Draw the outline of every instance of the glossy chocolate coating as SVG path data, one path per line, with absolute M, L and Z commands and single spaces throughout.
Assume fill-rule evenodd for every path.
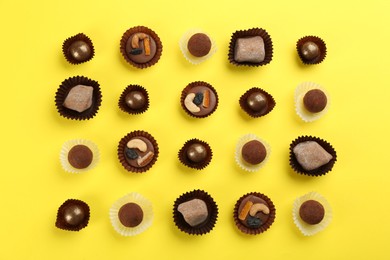
M 315 43 L 311 41 L 308 41 L 302 45 L 301 49 L 300 49 L 302 57 L 306 60 L 311 61 L 309 60 L 313 60 L 318 57 L 319 57 L 320 53 L 320 51 L 319 46 Z
M 326 107 L 327 103 L 327 98 L 326 94 L 322 91 L 318 89 L 313 89 L 309 91 L 304 95 L 303 102 L 305 107 L 309 112 L 316 113 L 321 112 Z
M 187 156 L 188 159 L 193 162 L 198 163 L 204 161 L 207 157 L 207 151 L 205 147 L 201 144 L 199 143 L 195 143 L 191 145 L 190 145 L 186 152 Z
M 135 55 L 130 53 L 134 53 L 134 48 L 132 48 L 131 43 L 132 43 L 132 39 L 135 35 L 136 34 L 132 34 L 127 41 L 126 46 L 126 52 L 129 59 L 136 63 L 142 64 L 151 61 L 155 55 L 157 50 L 157 48 L 155 40 L 149 35 L 148 34 L 150 41 L 150 55 L 145 55 L 144 44 L 144 40 L 140 40 L 139 43 L 139 48 L 136 48 L 142 50 L 142 54 L 137 54 Z
M 87 60 L 91 58 L 92 54 L 92 52 L 91 48 L 86 42 L 82 41 L 74 41 L 69 47 L 68 51 L 71 57 L 75 60 L 79 62 L 82 62 Z
M 68 161 L 70 165 L 77 169 L 84 169 L 88 167 L 92 162 L 93 158 L 93 154 L 91 150 L 91 149 L 84 145 L 76 145 L 70 149 L 68 153 Z
M 201 105 L 197 106 L 201 109 L 199 110 L 201 111 L 192 113 L 193 114 L 196 116 L 204 116 L 209 114 L 213 112 L 217 103 L 217 97 L 212 89 L 209 88 L 205 86 L 194 86 L 196 87 L 192 87 L 188 92 L 188 94 L 193 93 L 197 94 L 198 93 L 202 93 L 206 90 L 208 90 L 210 94 L 210 104 L 207 108 Z
M 256 112 L 259 112 L 267 108 L 268 101 L 267 100 L 266 96 L 259 92 L 254 92 L 248 96 L 247 100 L 247 104 L 250 109 Z
M 76 226 L 81 224 L 84 221 L 85 217 L 85 212 L 83 207 L 82 207 L 78 205 L 74 204 L 68 206 L 64 209 L 63 218 L 65 223 L 72 226 Z
M 141 151 L 137 149 L 135 149 L 138 154 L 138 158 L 143 157 L 149 152 L 150 152 L 154 153 L 155 151 L 153 144 L 146 138 L 141 136 L 138 136 L 131 139 L 140 139 L 145 142 L 147 146 L 147 150 L 144 152 Z M 137 161 L 139 160 L 137 159 L 131 159 L 126 156 L 126 149 L 124 149 L 125 157 L 127 163 L 133 167 L 139 168 L 142 167 L 146 166 L 151 160 L 152 162 L 153 157 L 144 165 L 139 165 Z M 129 142 L 131 140 L 130 138 Z
M 256 140 L 253 140 L 248 142 L 243 146 L 241 151 L 242 157 L 244 161 L 250 164 L 255 165 L 261 163 L 265 158 L 267 154 L 266 148 L 265 147 L 260 141 Z
M 202 33 L 197 33 L 193 35 L 192 35 L 189 40 L 187 44 L 187 47 L 189 51 L 193 56 L 197 57 L 201 57 L 205 56 L 210 52 L 211 48 L 211 44 L 212 44 L 210 39 L 206 34 Z
M 260 203 L 261 204 L 265 204 L 269 209 L 269 206 L 266 201 L 261 198 L 258 197 L 253 195 L 249 195 L 242 200 L 238 208 L 238 216 L 242 210 L 247 202 L 250 201 L 254 204 Z M 268 221 L 270 214 L 265 214 L 262 212 L 256 212 L 258 213 L 254 216 L 259 219 L 260 219 L 261 225 L 263 225 Z M 248 216 L 243 220 L 239 219 L 240 222 L 245 226 L 249 228 L 251 228 L 247 223 L 247 218 L 249 217 L 249 213 Z
M 325 210 L 322 204 L 317 201 L 313 200 L 308 200 L 303 203 L 300 208 L 299 211 L 300 218 L 305 222 L 311 225 L 314 225 L 320 223 L 323 219 L 325 214 Z
M 120 208 L 118 214 L 119 221 L 125 226 L 128 227 L 135 227 L 139 225 L 142 222 L 143 218 L 143 211 L 141 207 L 138 204 L 134 203 L 127 203 Z
M 144 108 L 147 104 L 147 99 L 143 93 L 139 91 L 132 91 L 128 93 L 125 98 L 126 105 L 131 109 L 136 110 Z

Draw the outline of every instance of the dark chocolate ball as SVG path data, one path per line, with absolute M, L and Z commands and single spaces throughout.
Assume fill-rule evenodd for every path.
M 309 42 L 304 43 L 301 48 L 301 53 L 304 59 L 309 60 L 313 60 L 319 56 L 320 55 L 320 51 L 319 46 L 315 43 L 311 41 L 307 41 Z
M 80 62 L 88 60 L 91 57 L 92 53 L 91 47 L 85 42 L 83 41 L 74 41 L 69 47 L 69 52 L 71 56 L 72 57 L 76 60 Z
M 120 221 L 124 226 L 129 227 L 135 227 L 139 225 L 142 222 L 143 218 L 143 211 L 141 207 L 138 204 L 134 203 L 127 203 L 120 208 L 118 213 L 118 217 Z
M 83 208 L 78 205 L 69 205 L 68 207 L 64 209 L 64 213 L 63 216 L 65 223 L 66 223 L 72 226 L 76 226 L 79 225 L 84 221 L 85 217 L 85 213 Z
M 254 165 L 261 163 L 265 158 L 267 153 L 265 146 L 259 141 L 257 140 L 253 140 L 248 142 L 242 147 L 241 155 L 242 153 L 242 158 L 248 163 Z
M 309 91 L 304 95 L 303 102 L 305 107 L 309 112 L 316 113 L 320 112 L 326 107 L 327 103 L 327 97 L 324 92 L 318 89 L 313 89 Z
M 325 213 L 325 211 L 323 205 L 317 201 L 313 200 L 309 200 L 304 202 L 301 206 L 299 210 L 299 214 L 302 220 L 307 223 L 311 225 L 314 225 L 319 223 L 323 220 Z
M 267 100 L 266 96 L 259 92 L 254 92 L 248 96 L 247 100 L 247 104 L 251 110 L 256 111 L 254 112 L 259 112 L 266 108 L 267 104 Z
M 187 44 L 187 47 L 189 51 L 193 56 L 200 57 L 206 56 L 210 51 L 211 49 L 211 44 L 212 44 L 210 39 L 206 34 L 200 33 L 196 33 L 190 38 Z
M 145 93 L 143 93 L 139 91 L 132 91 L 128 93 L 125 98 L 125 101 L 128 107 L 135 110 L 141 109 L 145 107 L 147 103 L 147 100 L 144 94 Z
M 77 169 L 83 169 L 88 167 L 92 162 L 93 158 L 93 154 L 90 148 L 85 145 L 76 145 L 72 147 L 68 153 L 68 161 L 70 165 Z
M 201 162 L 205 160 L 207 156 L 207 151 L 204 145 L 203 145 L 199 143 L 195 143 L 195 144 L 190 145 L 186 152 L 187 154 L 188 159 L 193 162 L 197 163 Z

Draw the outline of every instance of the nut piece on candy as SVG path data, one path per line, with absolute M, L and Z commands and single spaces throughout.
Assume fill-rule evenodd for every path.
M 322 147 L 318 143 L 314 141 L 307 141 L 298 144 L 292 149 L 298 162 L 304 169 L 310 171 L 318 168 L 326 164 L 334 157 L 330 154 Z
M 194 199 L 180 204 L 177 209 L 182 214 L 184 219 L 189 225 L 193 227 L 198 225 L 202 223 L 206 220 L 208 216 L 208 212 L 206 203 L 202 200 L 198 199 Z
M 259 36 L 254 36 L 256 37 L 243 38 L 239 38 L 236 40 L 234 52 L 234 60 L 237 62 L 245 62 L 258 63 L 264 61 L 265 57 L 265 51 L 264 42 L 263 38 Z
M 87 110 L 92 106 L 93 88 L 93 87 L 81 85 L 77 85 L 71 89 L 65 99 L 63 105 L 67 108 L 78 112 L 81 113 Z

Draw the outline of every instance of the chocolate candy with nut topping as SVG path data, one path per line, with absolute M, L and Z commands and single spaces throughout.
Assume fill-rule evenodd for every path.
M 126 148 L 124 149 L 126 162 L 134 167 L 138 168 L 146 166 L 147 164 L 151 162 L 154 156 L 155 150 L 153 145 L 151 141 L 144 137 L 140 136 L 139 137 L 135 137 L 131 139 L 128 143 Z M 130 153 L 126 150 L 131 148 L 133 152 L 137 153 L 138 157 L 132 156 L 130 156 Z M 134 146 L 129 147 L 129 145 L 132 141 L 138 143 Z
M 324 110 L 327 104 L 327 97 L 325 93 L 319 89 L 312 89 L 307 92 L 304 96 L 303 100 L 304 106 L 309 112 L 316 113 L 320 112 Z
M 211 44 L 212 44 L 210 39 L 206 34 L 202 33 L 197 33 L 193 35 L 192 35 L 189 40 L 187 44 L 188 51 L 194 56 L 197 57 L 201 57 L 205 56 L 210 52 L 211 48 Z
M 157 48 L 155 40 L 149 35 L 145 33 L 135 33 L 130 36 L 127 41 L 126 46 L 126 52 L 129 59 L 136 63 L 142 64 L 151 61 L 156 54 Z
M 88 167 L 92 162 L 93 158 L 93 154 L 90 148 L 84 145 L 75 145 L 69 150 L 68 155 L 68 161 L 72 167 L 76 168 L 77 169 L 84 169 Z
M 269 210 L 269 206 L 266 201 L 261 198 L 258 197 L 253 195 L 249 195 L 242 200 L 238 208 L 238 214 L 243 216 L 238 220 L 243 224 L 243 225 L 249 228 L 257 228 L 268 221 L 270 215 L 268 210 L 265 214 L 263 211 L 258 211 L 254 213 L 251 217 L 250 211 L 251 208 L 258 204 L 263 204 L 265 209 L 267 208 Z M 244 209 L 248 202 L 250 206 L 248 211 L 243 215 L 242 214 Z M 257 222 L 259 226 L 255 226 L 254 223 Z M 256 218 L 260 221 L 255 221 L 253 218 Z
M 261 163 L 266 158 L 267 152 L 265 147 L 260 141 L 256 140 L 253 140 L 248 142 L 242 147 L 241 152 L 242 157 L 244 161 L 250 164 L 255 165 Z
M 241 62 L 258 63 L 264 61 L 265 57 L 265 52 L 264 41 L 262 37 L 258 36 L 253 36 L 255 37 L 238 38 L 236 41 L 234 51 L 234 60 L 239 63 Z
M 308 224 L 313 225 L 319 224 L 323 219 L 325 214 L 325 210 L 322 204 L 317 201 L 313 200 L 310 200 L 306 201 L 300 206 L 299 213 L 301 219 Z
M 143 218 L 143 211 L 141 207 L 138 204 L 134 203 L 129 203 L 125 204 L 119 209 L 118 214 L 119 221 L 126 227 L 135 227 L 137 226 L 142 222 Z
M 217 96 L 215 92 L 210 88 L 204 85 L 201 84 L 197 86 L 193 86 L 189 91 L 188 89 L 187 95 L 184 100 L 184 105 L 188 112 L 194 115 L 194 116 L 203 117 L 208 115 L 212 113 L 215 109 L 217 105 Z M 202 93 L 202 102 L 197 105 L 198 103 L 196 100 L 198 94 L 199 97 L 199 93 Z

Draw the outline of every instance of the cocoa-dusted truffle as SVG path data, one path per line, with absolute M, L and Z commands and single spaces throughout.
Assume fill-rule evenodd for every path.
M 262 140 L 253 134 L 246 134 L 240 138 L 236 146 L 235 155 L 235 160 L 239 167 L 246 171 L 253 172 L 257 171 L 264 166 L 268 159 L 271 151 L 270 146 L 263 140 Z
M 320 194 L 316 192 L 310 192 L 300 197 L 296 198 L 293 204 L 293 219 L 295 224 L 299 229 L 305 236 L 311 236 L 324 229 L 328 226 L 332 219 L 332 209 L 330 205 L 326 199 Z
M 85 145 L 77 145 L 73 147 L 72 147 L 68 153 L 68 160 L 69 162 L 74 168 L 81 169 L 87 168 L 92 162 L 93 158 L 93 153 L 89 147 Z
M 74 140 L 69 140 L 64 143 L 61 149 L 60 156 L 60 161 L 63 168 L 66 172 L 75 173 L 80 173 L 88 171 L 96 166 L 100 159 L 100 153 L 98 148 L 96 144 L 91 141 L 82 139 L 72 139 Z
M 319 89 L 312 89 L 307 92 L 304 96 L 303 101 L 305 107 L 309 112 L 316 113 L 320 112 L 324 110 L 327 104 L 327 97 L 325 93 Z
M 202 33 L 197 33 L 193 35 L 192 35 L 188 41 L 187 46 L 188 49 L 191 54 L 196 57 L 201 57 L 205 56 L 210 52 L 212 43 L 210 39 L 206 34 Z
M 269 93 L 264 90 L 260 88 L 254 87 L 245 92 L 240 98 L 239 103 L 242 109 L 250 116 L 254 118 L 265 116 L 267 114 L 272 111 L 276 104 L 274 99 Z
M 92 59 L 94 55 L 94 48 L 92 42 L 89 37 L 82 33 L 80 33 L 76 35 L 69 38 L 65 40 L 62 47 L 63 51 L 63 53 L 68 62 L 72 64 L 79 64 L 88 61 Z
M 296 47 L 298 52 L 298 54 L 301 60 L 304 64 L 317 64 L 321 63 L 324 59 L 326 55 L 326 46 L 324 41 L 320 38 L 316 36 L 306 36 L 298 40 Z
M 80 200 L 74 199 L 69 199 L 62 204 L 58 210 L 57 215 L 56 223 L 55 224 L 58 228 L 71 231 L 78 231 L 87 226 L 89 221 L 90 215 L 90 210 L 88 205 L 84 202 Z
M 309 200 L 302 203 L 302 204 L 299 209 L 299 214 L 302 220 L 307 223 L 311 225 L 314 225 L 320 223 L 323 219 L 325 214 L 325 210 L 322 204 L 317 201 L 313 200 Z
M 256 140 L 252 140 L 244 144 L 241 151 L 242 155 L 242 157 L 247 163 L 255 165 L 260 163 L 265 159 L 267 152 L 265 147 L 260 141 Z
M 178 154 L 179 160 L 185 165 L 191 168 L 198 169 L 198 170 L 202 169 L 207 166 L 210 162 L 212 158 L 212 152 L 209 144 L 201 140 L 197 139 L 192 139 L 187 141 L 180 150 Z
M 136 67 L 141 69 L 146 68 L 153 65 L 159 61 L 162 51 L 162 44 L 159 37 L 154 31 L 146 27 L 142 26 L 138 26 L 128 29 L 123 35 L 120 44 L 120 50 L 123 56 L 127 62 Z
M 119 221 L 126 227 L 135 227 L 139 225 L 142 222 L 143 218 L 143 210 L 138 204 L 131 202 L 125 204 L 121 207 L 120 208 L 118 214 Z

